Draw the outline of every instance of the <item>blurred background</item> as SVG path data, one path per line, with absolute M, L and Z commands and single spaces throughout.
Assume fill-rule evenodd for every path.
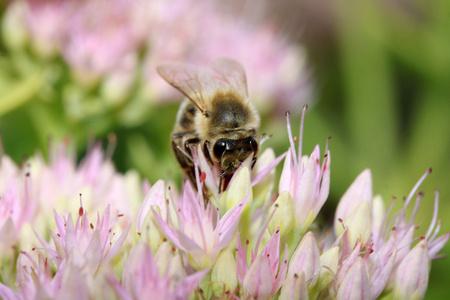
M 450 158 L 450 2 L 442 0 L 347 1 L 343 0 L 221 1 L 170 0 L 166 1 L 130 0 L 23 0 L 0 2 L 1 37 L 0 42 L 0 128 L 3 151 L 18 163 L 38 150 L 47 155 L 49 139 L 57 141 L 68 137 L 75 144 L 81 159 L 92 140 L 103 140 L 105 145 L 115 145 L 113 159 L 119 171 L 135 169 L 152 183 L 159 179 L 180 181 L 181 175 L 170 149 L 170 134 L 182 96 L 157 76 L 155 66 L 163 60 L 207 63 L 219 55 L 237 59 L 246 67 L 250 95 L 262 116 L 261 132 L 273 135 L 264 145 L 280 154 L 288 148 L 285 111 L 291 111 L 294 134 L 298 135 L 299 116 L 303 105 L 308 104 L 304 137 L 304 153 L 310 153 L 316 143 L 324 149 L 327 137 L 332 156 L 331 193 L 324 209 L 325 217 L 331 218 L 337 202 L 356 176 L 367 167 L 372 171 L 375 194 L 381 194 L 387 204 L 395 195 L 397 209 L 419 178 L 431 166 L 433 171 L 420 188 L 425 194 L 417 220 L 420 226 L 417 234 L 425 234 L 432 215 L 434 189 L 440 188 L 439 218 L 443 220 L 441 233 L 450 232 Z M 441 298 L 449 292 L 450 258 L 433 263 L 427 299 Z M 450 253 L 448 244 L 443 253 Z

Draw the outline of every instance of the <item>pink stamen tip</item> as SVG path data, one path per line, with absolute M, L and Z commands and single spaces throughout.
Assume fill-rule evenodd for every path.
M 203 182 L 205 181 L 206 177 L 206 173 L 204 172 L 202 172 L 200 176 L 200 181 Z
M 427 171 L 429 175 L 432 171 L 432 168 L 431 167 L 427 170 Z
M 80 207 L 79 210 L 79 216 L 82 216 L 84 212 L 84 211 L 83 207 Z

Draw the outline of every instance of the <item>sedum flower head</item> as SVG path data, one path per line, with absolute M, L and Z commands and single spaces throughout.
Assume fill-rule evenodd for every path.
M 427 171 L 412 189 L 400 211 L 394 213 L 392 203 L 386 210 L 380 196 L 373 196 L 370 170 L 363 171 L 342 197 L 336 211 L 334 229 L 335 235 L 330 234 L 331 228 L 311 226 L 328 194 L 330 170 L 328 150 L 321 164 L 317 146 L 310 157 L 304 157 L 293 148 L 294 141 L 288 125 L 291 146 L 287 153 L 276 158 L 270 151 L 252 168 L 252 157 L 245 161 L 235 173 L 226 190 L 219 192 L 220 173 L 217 166 L 206 159 L 202 149 L 192 151 L 192 160 L 196 173 L 196 190 L 186 181 L 179 194 L 170 188 L 161 179 L 151 186 L 132 179 L 131 192 L 125 177 L 116 173 L 100 147 L 94 148 L 78 166 L 73 156 L 67 155 L 67 144 L 55 149 L 48 164 L 39 156 L 31 158 L 21 169 L 3 155 L 0 166 L 0 248 L 10 250 L 1 253 L 4 281 L 0 282 L 0 297 L 7 299 L 58 299 L 69 296 L 86 299 L 129 299 L 150 298 L 185 299 L 189 298 L 262 299 L 374 299 L 391 292 L 396 299 L 422 299 L 426 292 L 431 261 L 440 257 L 439 253 L 450 237 L 450 233 L 439 235 L 441 223 L 437 218 L 439 191 L 435 192 L 433 217 L 425 236 L 415 237 L 417 226 L 415 218 L 424 195 L 417 189 L 432 170 Z M 273 169 L 285 157 L 285 161 L 279 185 L 279 194 L 271 194 L 274 183 Z M 133 199 L 143 191 L 146 195 L 139 209 Z M 102 208 L 96 222 L 92 222 L 93 208 Z M 35 232 L 35 238 L 26 233 L 27 224 L 31 224 Z M 70 209 L 79 199 L 83 199 L 83 205 Z M 132 223 L 135 228 L 135 235 L 127 235 Z M 53 210 L 54 224 L 46 220 Z M 413 205 L 411 215 L 405 212 Z
M 11 295 L 16 299 L 30 299 L 59 298 L 63 295 L 77 295 L 82 298 L 97 297 L 108 297 L 110 293 L 105 280 L 105 272 L 110 272 L 110 261 L 117 256 L 123 245 L 128 232 L 128 228 L 116 237 L 114 225 L 117 221 L 117 216 L 111 216 L 109 206 L 101 218 L 98 214 L 96 226 L 89 222 L 87 215 L 81 206 L 77 219 L 74 223 L 71 214 L 62 218 L 55 212 L 56 230 L 51 231 L 52 244 L 36 234 L 43 247 L 39 248 L 33 248 L 33 254 L 22 250 L 17 261 L 16 283 L 20 289 L 16 292 L 0 283 L 0 295 L 7 298 Z M 57 269 L 53 273 L 52 269 Z
M 114 276 L 110 276 L 109 280 L 118 297 L 122 299 L 139 299 L 143 298 L 154 299 L 186 299 L 191 292 L 197 287 L 200 281 L 206 274 L 208 270 L 200 271 L 184 277 L 182 273 L 169 272 L 170 267 L 165 270 L 160 270 L 149 246 L 144 243 L 139 243 L 132 249 L 123 269 L 121 282 L 120 284 Z M 166 263 L 171 263 L 171 260 Z
M 211 268 L 218 256 L 221 250 L 227 246 L 235 236 L 238 227 L 241 214 L 248 200 L 248 196 L 244 198 L 232 208 L 221 218 L 216 209 L 209 203 L 205 206 L 201 192 L 196 194 L 188 181 L 186 182 L 183 194 L 174 205 L 176 218 L 179 226 L 175 227 L 170 215 L 166 223 L 154 210 L 154 214 L 162 232 L 180 249 L 186 253 L 190 262 L 195 269 L 200 270 L 206 268 Z

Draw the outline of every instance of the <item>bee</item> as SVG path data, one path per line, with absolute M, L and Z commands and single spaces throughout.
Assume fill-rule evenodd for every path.
M 182 103 L 177 114 L 176 120 L 171 137 L 172 148 L 181 167 L 195 188 L 195 167 L 191 159 L 185 154 L 191 154 L 190 147 L 200 145 L 205 155 L 210 162 L 219 166 L 220 170 L 219 193 L 225 189 L 232 175 L 244 160 L 253 154 L 253 165 L 259 150 L 259 144 L 256 138 L 260 123 L 260 118 L 257 111 L 248 98 L 247 82 L 244 68 L 240 63 L 234 60 L 225 58 L 217 58 L 208 66 L 200 66 L 178 63 L 165 63 L 158 66 L 157 71 L 167 82 L 181 92 L 186 98 Z

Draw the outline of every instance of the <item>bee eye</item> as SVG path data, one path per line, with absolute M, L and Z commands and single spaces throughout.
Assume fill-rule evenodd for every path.
M 256 154 L 258 150 L 258 144 L 254 138 L 250 138 L 249 141 L 250 146 L 251 146 L 254 153 Z
M 218 158 L 220 158 L 227 148 L 227 141 L 224 139 L 220 139 L 214 144 L 213 151 L 214 155 Z

